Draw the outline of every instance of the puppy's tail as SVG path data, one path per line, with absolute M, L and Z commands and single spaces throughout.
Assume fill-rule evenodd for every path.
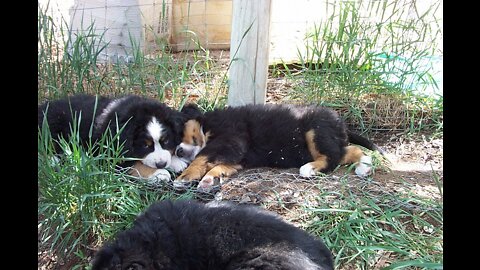
M 377 151 L 383 156 L 385 156 L 385 154 L 384 150 L 366 138 L 358 134 L 351 131 L 348 131 L 347 133 L 349 142 L 355 144 L 362 146 L 368 149 L 373 151 Z

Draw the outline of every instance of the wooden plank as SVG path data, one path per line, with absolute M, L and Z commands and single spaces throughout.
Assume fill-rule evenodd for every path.
M 269 47 L 270 14 L 271 6 L 271 0 L 233 0 L 232 15 L 232 28 L 230 52 L 231 64 L 229 71 L 229 83 L 228 106 L 238 106 L 248 104 L 264 104 L 266 99 L 266 86 L 268 71 Z
M 170 42 L 173 50 L 176 51 L 198 49 L 198 43 L 203 47 L 209 49 L 229 49 L 230 36 L 232 4 L 231 0 L 197 0 L 193 1 L 189 0 L 173 0 L 172 17 L 172 34 Z
M 153 53 L 158 50 L 163 50 L 167 45 L 168 47 L 171 34 L 171 30 L 172 4 L 172 0 L 137 0 L 142 14 L 142 19 L 145 43 L 144 52 L 146 54 Z

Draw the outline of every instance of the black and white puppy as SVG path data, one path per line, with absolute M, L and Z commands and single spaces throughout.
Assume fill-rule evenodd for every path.
M 193 161 L 173 183 L 180 187 L 199 181 L 198 188 L 209 192 L 214 185 L 221 184 L 223 179 L 230 176 L 243 168 L 265 167 L 288 168 L 299 168 L 300 175 L 304 177 L 314 176 L 318 172 L 330 172 L 340 164 L 356 164 L 355 173 L 360 176 L 368 176 L 372 171 L 372 160 L 370 156 L 365 155 L 359 147 L 348 143 L 358 144 L 372 150 L 377 150 L 382 153 L 382 150 L 366 138 L 348 130 L 342 118 L 333 110 L 326 107 L 312 105 L 308 106 L 275 104 L 257 105 L 248 105 L 215 110 L 203 113 L 193 104 L 187 104 L 181 111 L 190 117 L 185 124 L 182 142 L 175 153 L 179 156 Z
M 213 202 L 205 205 L 194 201 L 162 201 L 153 204 L 135 220 L 133 227 L 118 233 L 115 240 L 105 244 L 95 255 L 92 270 L 115 270 L 119 269 L 152 270 L 236 270 L 245 269 L 298 270 L 322 270 L 333 269 L 332 253 L 321 240 L 294 226 L 283 221 L 280 216 L 255 206 Z
M 129 158 L 136 158 L 141 160 L 134 165 L 140 169 L 130 172 L 145 177 L 154 177 L 161 180 L 170 180 L 170 175 L 166 168 L 170 168 L 176 172 L 182 171 L 189 164 L 174 156 L 174 152 L 182 137 L 185 118 L 183 114 L 154 99 L 131 95 L 115 98 L 82 94 L 78 94 L 69 97 L 43 103 L 38 108 L 38 125 L 41 127 L 45 118 L 53 139 L 61 137 L 67 139 L 71 134 L 71 128 L 76 124 L 81 143 L 85 145 L 89 141 L 93 143 L 99 140 L 108 129 L 114 137 L 120 129 L 119 140 L 124 143 L 125 156 Z M 119 166 L 123 167 L 131 167 L 136 161 L 126 161 Z M 55 143 L 55 149 L 57 153 L 61 151 L 60 146 Z M 147 176 L 137 171 L 148 172 Z M 143 167 L 150 170 L 142 170 Z

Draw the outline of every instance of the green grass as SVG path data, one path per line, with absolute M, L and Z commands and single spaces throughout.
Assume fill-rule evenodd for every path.
M 170 52 L 168 47 L 153 55 L 145 56 L 140 47 L 132 39 L 132 48 L 131 55 L 127 57 L 130 61 L 101 63 L 97 61 L 104 52 L 108 44 L 104 39 L 104 33 L 100 34 L 94 31 L 94 22 L 82 32 L 73 35 L 69 34 L 67 23 L 63 22 L 58 25 L 47 11 L 47 7 L 38 6 L 38 101 L 57 98 L 76 93 L 89 93 L 115 95 L 128 94 L 133 93 L 153 97 L 168 103 L 173 107 L 179 108 L 184 104 L 189 96 L 188 90 L 196 89 L 199 83 L 210 93 L 216 94 L 203 96 L 199 99 L 210 108 L 224 105 L 226 86 L 224 75 L 214 68 L 208 50 L 201 48 L 191 54 L 187 53 L 174 55 Z
M 417 87 L 436 86 L 429 71 L 420 69 L 424 57 L 438 53 L 430 39 L 435 40 L 439 34 L 431 29 L 426 18 L 437 11 L 438 3 L 414 21 L 401 19 L 405 8 L 395 2 L 371 1 L 369 9 L 380 14 L 387 8 L 394 9 L 392 18 L 383 17 L 381 24 L 365 23 L 357 12 L 358 6 L 368 2 L 338 2 L 332 15 L 312 30 L 305 40 L 307 55 L 301 55 L 302 63 L 272 67 L 271 76 L 284 76 L 293 86 L 288 95 L 295 101 L 327 105 L 340 111 L 345 118 L 366 133 L 383 127 L 389 129 L 388 123 L 378 123 L 377 118 L 393 121 L 401 120 L 397 128 L 414 134 L 427 130 L 440 134 L 443 130 L 443 97 L 419 95 Z M 64 154 L 60 163 L 52 162 L 53 142 L 45 125 L 38 131 L 39 239 L 42 246 L 46 246 L 63 258 L 76 257 L 78 262 L 74 269 L 87 267 L 90 250 L 131 224 L 135 217 L 154 201 L 169 198 L 194 198 L 194 193 L 179 194 L 166 187 L 153 188 L 145 182 L 134 179 L 114 166 L 123 160 L 121 146 L 116 139 L 107 133 L 97 145 L 80 146 L 78 136 L 59 141 Z M 210 50 L 200 47 L 192 32 L 192 42 L 197 42 L 198 50 L 179 54 L 172 54 L 165 43 L 155 55 L 145 55 L 140 47 L 132 41 L 134 48 L 128 63 L 98 63 L 107 45 L 102 34 L 95 33 L 93 24 L 75 38 L 68 34 L 67 22 L 56 24 L 45 7 L 40 6 L 38 12 L 38 102 L 76 93 L 91 93 L 117 95 L 132 93 L 153 97 L 175 108 L 179 108 L 192 97 L 192 90 L 201 89 L 195 100 L 204 111 L 225 106 L 228 87 L 227 78 L 228 69 L 218 67 Z M 442 246 L 443 218 L 441 202 L 421 198 L 414 194 L 375 194 L 350 191 L 346 189 L 334 193 L 326 191 L 318 195 L 318 206 L 306 210 L 310 215 L 304 226 L 307 230 L 321 237 L 334 252 L 337 267 L 353 265 L 360 269 L 371 269 L 379 254 L 388 255 L 390 265 L 388 269 L 414 268 L 431 269 L 442 268 Z M 401 58 L 405 64 L 398 80 L 392 82 L 384 78 L 392 73 L 391 66 Z M 369 95 L 396 101 L 391 105 L 383 103 L 378 99 L 368 99 Z M 93 156 L 93 150 L 98 145 L 101 153 Z M 335 205 L 326 203 L 332 195 L 335 199 Z M 420 33 L 414 39 L 410 39 L 412 31 Z M 390 113 L 394 119 L 387 119 L 385 112 Z M 436 178 L 440 191 L 442 184 Z M 408 79 L 417 78 L 415 83 Z M 414 209 L 406 206 L 416 205 Z
M 64 153 L 58 162 L 53 161 L 54 141 L 50 135 L 47 125 L 43 125 L 39 130 L 38 143 L 38 182 L 39 192 L 38 196 L 39 238 L 40 244 L 50 246 L 51 251 L 62 257 L 67 257 L 73 254 L 86 254 L 88 250 L 113 237 L 117 232 L 130 226 L 138 214 L 155 201 L 167 199 L 192 198 L 194 193 L 188 192 L 179 195 L 167 186 L 154 188 L 146 182 L 129 176 L 124 170 L 116 169 L 116 165 L 125 160 L 122 156 L 122 144 L 119 143 L 118 136 L 112 136 L 108 132 L 96 143 L 85 146 L 80 145 L 76 126 L 72 127 L 72 136 L 67 139 L 58 140 L 61 149 Z M 86 256 L 80 264 L 88 265 L 88 261 Z M 93 151 L 98 146 L 98 151 L 94 156 Z
M 368 192 L 368 187 L 360 188 L 354 192 L 345 183 L 345 188 L 334 192 L 325 190 L 318 195 L 317 199 L 318 205 L 305 210 L 311 214 L 304 226 L 306 230 L 322 238 L 334 254 L 336 267 L 350 266 L 348 269 L 417 269 L 443 269 L 443 203 L 437 200 L 421 197 L 411 192 L 404 194 Z M 382 256 L 386 258 L 386 265 L 376 265 Z
M 291 99 L 304 103 L 313 103 L 329 106 L 339 111 L 347 121 L 364 133 L 380 130 L 403 130 L 414 133 L 424 131 L 443 132 L 443 95 L 427 95 L 421 92 L 427 88 L 438 89 L 431 70 L 424 65 L 431 55 L 442 55 L 441 49 L 435 47 L 442 34 L 432 26 L 441 23 L 435 16 L 440 2 L 436 2 L 427 10 L 413 18 L 405 18 L 405 6 L 396 1 L 389 3 L 379 1 L 373 2 L 341 2 L 334 5 L 331 15 L 313 28 L 305 38 L 305 53 L 299 52 L 300 64 L 271 66 L 271 76 L 284 76 L 294 85 L 288 92 Z M 44 8 L 39 7 L 39 50 L 38 59 L 39 81 L 38 100 L 49 99 L 80 92 L 107 94 L 120 94 L 133 93 L 155 97 L 178 109 L 191 97 L 195 89 L 201 89 L 201 95 L 196 100 L 204 110 L 225 106 L 228 87 L 227 70 L 217 68 L 209 50 L 201 47 L 194 33 L 186 31 L 197 48 L 194 52 L 173 55 L 167 46 L 162 46 L 162 51 L 146 57 L 139 46 L 132 40 L 131 62 L 98 64 L 98 59 L 107 45 L 102 34 L 95 33 L 93 24 L 73 38 L 68 32 L 67 23 L 56 25 Z M 379 18 L 374 22 L 366 20 L 358 10 L 364 9 Z M 392 16 L 385 15 L 387 8 Z
M 440 2 L 436 2 L 428 9 L 412 17 L 406 18 L 405 13 L 410 6 L 404 5 L 402 1 L 340 1 L 331 5 L 330 16 L 311 29 L 305 38 L 305 47 L 298 51 L 300 63 L 294 64 L 281 63 L 271 69 L 272 76 L 285 76 L 294 86 L 289 95 L 291 99 L 330 106 L 342 111 L 345 118 L 359 127 L 362 132 L 368 132 L 382 128 L 391 129 L 386 123 L 376 124 L 375 117 L 386 119 L 389 111 L 395 110 L 376 100 L 368 102 L 370 96 L 383 97 L 398 101 L 398 114 L 391 120 L 394 125 L 400 119 L 404 120 L 398 128 L 412 132 L 424 130 L 441 130 L 443 126 L 443 96 L 436 94 L 425 94 L 426 89 L 438 90 L 438 86 L 433 77 L 433 67 L 427 66 L 432 56 L 443 55 L 442 51 L 436 47 L 442 34 L 434 27 L 442 22 L 437 19 Z M 365 10 L 370 14 L 366 17 L 359 10 Z
M 53 161 L 54 145 L 46 125 L 39 130 L 38 141 L 38 205 L 39 246 L 47 247 L 60 258 L 76 258 L 75 269 L 88 267 L 91 250 L 112 237 L 119 231 L 130 226 L 136 216 L 152 203 L 159 200 L 196 197 L 192 190 L 180 194 L 169 186 L 154 186 L 129 176 L 125 171 L 114 169 L 123 160 L 122 147 L 117 138 L 107 133 L 97 144 L 80 145 L 76 125 L 72 131 L 73 136 L 59 141 L 60 147 L 65 154 L 61 156 L 60 163 Z M 206 91 L 217 93 L 198 98 L 198 102 L 207 110 L 225 104 L 222 93 L 225 89 L 224 73 L 220 73 L 213 66 L 208 50 L 203 49 L 197 52 L 174 55 L 170 53 L 167 46 L 161 53 L 146 57 L 140 48 L 134 43 L 130 62 L 108 63 L 100 64 L 98 60 L 107 46 L 103 34 L 94 33 L 94 23 L 75 37 L 68 34 L 68 28 L 66 22 L 56 25 L 51 14 L 47 14 L 47 8 L 39 6 L 38 16 L 38 39 L 39 43 L 38 60 L 38 103 L 76 93 L 88 93 L 117 95 L 133 93 L 153 97 L 179 109 L 189 97 L 187 91 L 196 87 L 192 81 L 202 82 Z M 98 147 L 99 152 L 94 155 L 94 149 Z

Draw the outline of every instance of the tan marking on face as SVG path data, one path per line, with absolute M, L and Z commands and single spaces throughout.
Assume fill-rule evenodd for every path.
M 308 149 L 313 159 L 313 160 L 317 160 L 322 154 L 317 150 L 316 145 L 314 141 L 315 134 L 314 130 L 310 130 L 305 133 L 305 136 Z
M 346 152 L 340 163 L 341 164 L 350 164 L 359 162 L 360 160 L 364 155 L 363 151 L 358 147 L 356 146 L 348 146 L 345 148 Z
M 204 143 L 206 144 L 211 136 L 212 136 L 212 133 L 209 131 L 207 131 L 204 137 Z
M 128 173 L 133 176 L 138 177 L 147 178 L 159 169 L 155 168 L 153 168 L 144 164 L 140 161 L 137 161 L 132 167 L 129 171 Z
M 149 139 L 145 139 L 145 144 L 150 147 L 151 146 L 153 145 L 153 141 Z
M 201 126 L 199 122 L 195 120 L 189 120 L 185 123 L 184 128 L 184 134 L 183 139 L 182 141 L 187 144 L 203 146 L 205 142 L 205 136 L 202 131 Z

